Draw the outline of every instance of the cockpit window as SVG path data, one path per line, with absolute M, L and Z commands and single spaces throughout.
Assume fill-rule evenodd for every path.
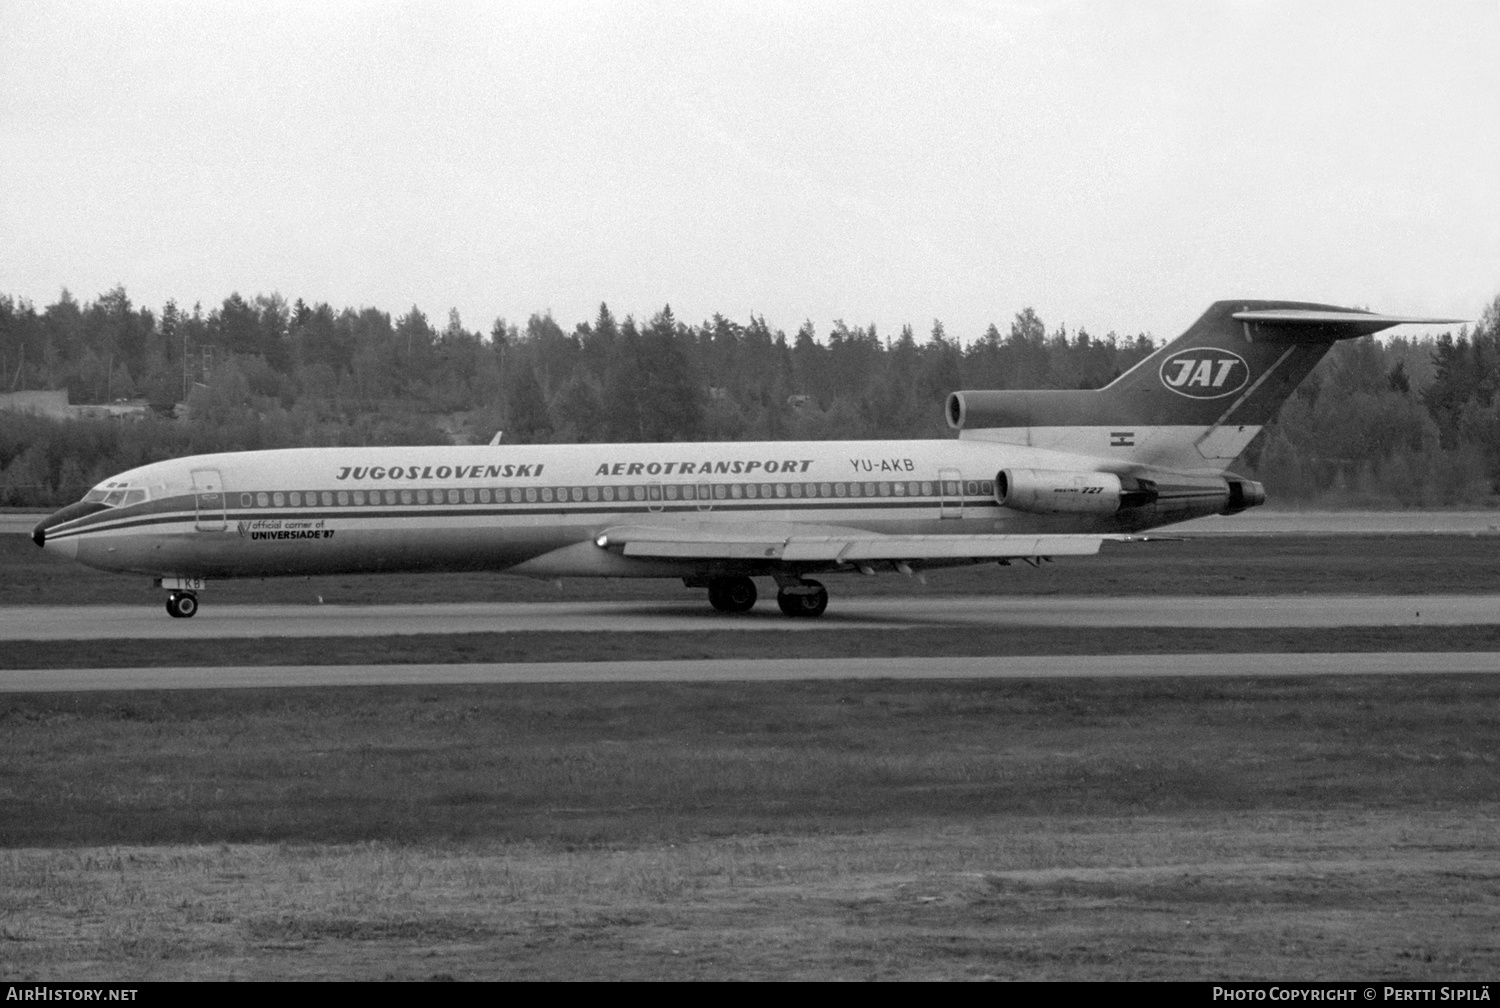
M 130 506 L 144 501 L 149 497 L 146 490 L 129 488 L 127 483 L 113 481 L 94 488 L 84 498 L 84 502 L 99 503 L 109 507 Z

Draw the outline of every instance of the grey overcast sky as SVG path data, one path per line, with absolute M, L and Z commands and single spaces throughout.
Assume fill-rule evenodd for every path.
M 0 292 L 46 305 L 65 287 L 86 301 L 122 282 L 137 304 L 217 304 L 233 290 L 403 312 L 415 303 L 441 328 L 452 306 L 471 329 L 549 309 L 567 329 L 607 302 L 618 315 L 649 316 L 669 301 L 680 320 L 758 315 L 789 332 L 807 318 L 824 334 L 834 319 L 926 333 L 935 317 L 966 342 L 1030 305 L 1052 326 L 1174 336 L 1213 299 L 1236 297 L 1294 298 L 1472 318 L 1500 292 L 1500 2 L 1242 2 L 608 3 L 0 3 Z

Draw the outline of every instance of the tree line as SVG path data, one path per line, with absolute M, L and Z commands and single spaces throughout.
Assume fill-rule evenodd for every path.
M 1150 334 L 1121 337 L 1048 327 L 1031 307 L 963 342 L 936 321 L 920 337 L 909 325 L 890 335 L 839 320 L 821 334 L 810 321 L 790 335 L 755 316 L 741 323 L 719 315 L 695 324 L 679 321 L 668 306 L 641 321 L 601 306 L 594 318 L 566 329 L 545 312 L 520 324 L 497 318 L 487 332 L 468 329 L 454 310 L 440 329 L 416 306 L 403 314 L 232 294 L 213 309 L 136 306 L 119 286 L 82 305 L 67 292 L 41 310 L 23 300 L 0 295 L 0 389 L 67 389 L 74 404 L 143 398 L 157 408 L 141 423 L 48 419 L 0 413 L 0 505 L 49 506 L 67 502 L 107 475 L 154 460 L 195 453 L 295 446 L 447 443 L 465 437 L 483 442 L 498 430 L 509 443 L 948 437 L 942 399 L 958 388 L 1098 388 L 1156 349 Z M 1498 296 L 1473 328 L 1431 339 L 1350 340 L 1338 344 L 1237 467 L 1265 481 L 1276 500 L 1414 506 L 1480 504 L 1500 493 L 1500 300 Z

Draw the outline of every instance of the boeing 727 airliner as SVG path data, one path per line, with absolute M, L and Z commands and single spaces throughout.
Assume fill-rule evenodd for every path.
M 1097 553 L 1102 541 L 1205 515 L 1232 514 L 1264 502 L 1263 488 L 1227 469 L 1334 342 L 1406 323 L 1445 323 L 1459 320 L 1396 317 L 1327 305 L 1279 301 L 1218 301 L 1184 334 L 1099 391 L 954 391 L 945 406 L 955 440 L 317 448 L 208 454 L 145 465 L 113 477 L 36 526 L 34 542 L 96 568 L 148 576 L 168 592 L 166 609 L 174 618 L 194 615 L 199 592 L 213 579 L 368 572 L 491 570 L 538 577 L 657 577 L 704 588 L 719 611 L 744 612 L 757 602 L 756 576 L 774 579 L 779 607 L 789 616 L 821 616 L 829 596 L 814 574 L 895 571 Z

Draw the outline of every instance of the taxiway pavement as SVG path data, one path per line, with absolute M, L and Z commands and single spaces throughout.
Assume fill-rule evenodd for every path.
M 345 637 L 538 631 L 566 633 L 631 632 L 775 631 L 804 633 L 844 629 L 895 629 L 920 626 L 993 627 L 1046 626 L 1240 628 L 1305 628 L 1363 626 L 1482 625 L 1500 623 L 1500 595 L 1354 596 L 1280 596 L 1032 597 L 1007 596 L 834 598 L 825 616 L 816 620 L 787 619 L 767 599 L 747 614 L 719 614 L 698 601 L 405 604 L 352 606 L 215 605 L 208 595 L 197 617 L 173 620 L 156 604 L 59 607 L 21 606 L 0 608 L 0 640 L 191 639 Z
M 1065 678 L 1070 677 L 1192 677 L 1437 674 L 1495 674 L 1500 671 L 1500 652 L 1414 652 L 1410 653 L 1284 653 L 921 658 L 763 659 L 406 665 L 284 666 L 0 670 L 0 693 L 105 690 L 155 690 L 345 686 L 644 682 L 731 682 L 800 680 Z

